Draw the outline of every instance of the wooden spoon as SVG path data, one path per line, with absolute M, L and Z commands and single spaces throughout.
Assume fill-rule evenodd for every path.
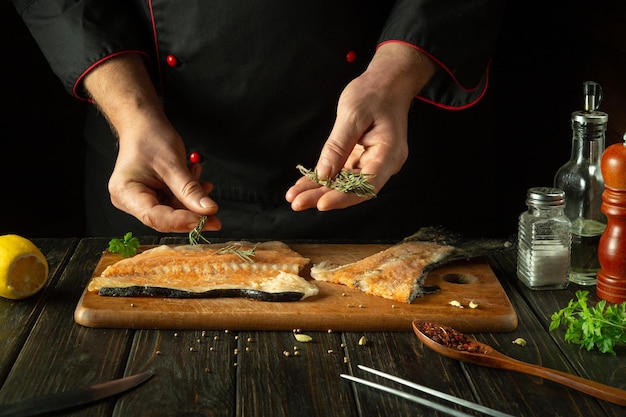
M 516 360 L 497 351 L 490 346 L 468 337 L 448 327 L 424 323 L 416 320 L 412 322 L 414 331 L 420 340 L 431 349 L 445 356 L 466 362 L 489 367 L 509 370 L 541 377 L 553 381 L 603 400 L 620 405 L 626 406 L 626 391 L 563 372 Z M 434 340 L 422 331 L 423 325 L 429 325 L 437 328 L 443 332 L 455 334 L 460 338 L 464 338 L 466 345 L 460 350 L 448 347 Z

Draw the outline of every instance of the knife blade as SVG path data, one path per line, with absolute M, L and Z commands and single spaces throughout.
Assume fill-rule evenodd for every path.
M 9 404 L 0 406 L 0 417 L 28 417 L 74 407 L 106 398 L 126 391 L 144 382 L 154 375 L 151 371 L 142 373 L 86 387 L 57 393 L 54 393 L 31 399 L 24 400 Z

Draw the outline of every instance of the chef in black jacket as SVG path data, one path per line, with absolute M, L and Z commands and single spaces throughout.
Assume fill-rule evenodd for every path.
M 16 7 L 60 80 L 71 94 L 93 103 L 87 117 L 86 209 L 88 234 L 106 236 L 126 233 L 189 232 L 202 215 L 208 215 L 205 237 L 258 238 L 400 239 L 422 226 L 440 224 L 461 232 L 486 234 L 496 225 L 489 170 L 491 146 L 484 101 L 489 79 L 489 67 L 504 4 L 503 0 L 321 0 L 302 2 L 282 0 L 151 0 L 13 0 Z M 343 168 L 372 175 L 377 198 L 364 198 L 323 187 L 301 176 L 297 164 L 316 170 L 320 178 L 332 178 Z

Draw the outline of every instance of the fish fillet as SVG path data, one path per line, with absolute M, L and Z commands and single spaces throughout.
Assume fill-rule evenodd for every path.
M 486 255 L 511 248 L 512 244 L 507 241 L 490 239 L 468 239 L 440 228 L 422 228 L 417 233 L 386 249 L 356 262 L 344 265 L 337 265 L 324 261 L 311 267 L 311 276 L 316 280 L 342 284 L 369 294 L 408 303 L 413 302 L 415 298 L 438 290 L 423 286 L 426 275 L 433 269 L 450 261 Z
M 145 251 L 130 258 L 123 259 L 107 267 L 99 277 L 94 277 L 88 285 L 88 291 L 110 296 L 155 296 L 179 298 L 243 297 L 266 301 L 293 301 L 316 295 L 319 290 L 315 284 L 299 276 L 300 271 L 310 261 L 291 249 L 284 243 L 275 241 L 255 244 L 248 242 L 229 242 L 224 244 L 190 245 L 173 246 L 163 245 Z M 239 252 L 254 249 L 254 256 L 247 257 L 239 255 L 234 251 L 225 251 L 225 247 L 235 247 Z

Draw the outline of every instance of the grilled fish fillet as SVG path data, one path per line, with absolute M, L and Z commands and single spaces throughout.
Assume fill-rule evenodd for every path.
M 293 301 L 316 295 L 319 290 L 316 285 L 299 276 L 299 272 L 310 261 L 291 249 L 284 243 L 275 241 L 255 244 L 248 242 L 230 242 L 222 244 L 168 246 L 164 245 L 145 251 L 130 258 L 123 259 L 107 267 L 99 277 L 94 277 L 88 285 L 88 291 L 97 292 L 101 295 L 118 296 L 156 296 L 182 298 L 243 297 L 267 301 Z M 248 257 L 239 255 L 253 249 L 255 254 Z M 227 246 L 232 250 L 224 250 Z
M 423 284 L 428 272 L 440 265 L 455 260 L 483 256 L 512 248 L 512 244 L 505 240 L 485 239 L 467 239 L 441 228 L 432 227 L 421 229 L 415 234 L 393 246 L 356 262 L 345 265 L 334 265 L 326 260 L 311 267 L 311 276 L 316 280 L 342 284 L 369 294 L 407 303 L 411 303 L 417 297 L 436 291 L 438 288 L 426 288 Z
M 428 265 L 437 262 L 455 249 L 450 246 L 441 246 L 433 243 L 415 242 L 406 242 L 394 246 L 356 262 L 341 266 L 334 265 L 326 261 L 314 265 L 311 269 L 311 275 L 315 280 L 331 282 L 345 285 L 351 288 L 360 290 L 368 294 L 409 303 L 413 300 L 414 296 L 419 290 L 420 283 L 418 278 Z

